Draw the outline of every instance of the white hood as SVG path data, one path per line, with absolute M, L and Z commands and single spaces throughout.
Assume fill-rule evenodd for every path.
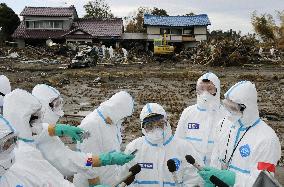
M 153 144 L 163 144 L 169 140 L 172 136 L 172 131 L 171 127 L 169 123 L 167 123 L 167 126 L 165 130 L 164 129 L 163 138 L 163 142 L 155 142 L 151 141 L 153 140 L 147 139 L 147 133 L 143 127 L 142 128 L 142 123 L 145 117 L 146 117 L 150 114 L 160 114 L 164 116 L 165 120 L 167 120 L 167 116 L 166 112 L 162 106 L 156 103 L 147 103 L 143 108 L 140 114 L 140 120 L 142 131 L 142 132 L 145 136 L 147 140 L 148 141 Z
M 111 98 L 104 102 L 99 105 L 98 110 L 102 113 L 105 118 L 109 117 L 112 121 L 113 124 L 117 124 L 117 123 L 121 122 L 122 119 L 131 115 L 132 115 L 134 108 L 134 101 L 130 94 L 124 91 L 120 91 L 112 96 Z
M 50 86 L 43 84 L 39 84 L 35 86 L 32 91 L 32 95 L 36 97 L 40 102 L 42 105 L 42 109 L 41 109 L 43 116 L 43 122 L 45 123 L 52 124 L 56 124 L 60 117 L 64 115 L 64 114 L 61 108 L 61 115 L 59 115 L 52 111 L 51 107 L 49 105 L 53 100 L 59 97 L 60 97 L 60 92 L 54 88 Z
M 5 95 L 11 92 L 11 87 L 9 79 L 5 76 L 4 75 L 0 75 L 0 92 L 4 94 Z M 3 99 L 4 97 L 0 95 L 0 106 L 3 106 Z
M 25 139 L 32 140 L 32 134 L 31 127 L 29 123 L 32 114 L 36 113 L 37 111 L 41 109 L 41 105 L 39 101 L 32 95 L 28 92 L 24 90 L 18 89 L 16 89 L 4 97 L 4 108 L 3 113 L 4 117 L 8 120 L 19 133 L 19 137 Z
M 220 81 L 218 77 L 213 73 L 211 72 L 209 72 L 205 74 L 200 77 L 197 82 L 197 85 L 201 83 L 203 81 L 201 80 L 207 79 L 211 81 L 217 89 L 216 95 L 211 97 L 214 99 L 210 102 L 213 106 L 213 109 L 218 108 L 220 105 Z M 202 106 L 202 102 L 200 97 L 201 96 L 197 95 L 197 106 L 201 109 L 207 109 Z
M 259 114 L 257 100 L 257 93 L 255 85 L 252 82 L 248 81 L 242 81 L 237 83 L 228 90 L 225 94 L 225 99 L 228 99 L 236 103 L 240 104 L 244 104 L 246 107 L 240 120 L 242 125 L 246 126 L 246 127 L 250 126 L 259 118 Z

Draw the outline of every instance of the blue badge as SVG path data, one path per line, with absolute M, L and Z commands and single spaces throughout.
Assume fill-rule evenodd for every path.
M 142 167 L 140 168 L 149 169 L 153 169 L 153 163 L 137 163 Z
M 177 158 L 172 158 L 172 160 L 174 160 L 176 167 L 176 171 L 178 171 L 180 167 L 181 163 L 181 161 Z
M 188 123 L 188 129 L 199 129 L 200 124 L 196 123 Z
M 242 157 L 248 157 L 250 154 L 250 148 L 248 144 L 244 145 L 239 148 L 240 153 Z

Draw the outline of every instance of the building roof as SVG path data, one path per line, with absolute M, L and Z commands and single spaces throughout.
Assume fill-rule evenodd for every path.
M 74 15 L 74 17 L 78 17 L 77 14 L 76 10 L 74 6 L 69 6 L 71 7 L 25 7 L 23 11 L 20 14 L 20 16 L 36 16 L 53 17 L 70 17 Z
M 74 26 L 90 34 L 94 37 L 121 37 L 123 29 L 123 20 L 120 18 L 114 18 L 112 19 L 80 19 L 75 22 L 74 21 Z
M 56 39 L 61 39 L 63 35 L 69 32 L 69 30 L 52 30 L 34 29 L 26 29 L 24 21 L 22 21 L 18 28 L 15 31 L 12 36 L 13 38 L 30 39 L 49 39 L 47 38 Z
M 198 26 L 204 26 L 211 25 L 210 21 L 207 15 L 205 14 L 196 15 L 192 16 L 158 16 L 146 14 L 144 16 L 144 25 L 157 26 L 166 26 L 179 27 Z
M 30 39 L 47 39 L 49 38 L 54 39 L 73 38 L 107 38 L 114 37 L 119 38 L 122 36 L 123 26 L 123 20 L 120 18 L 115 18 L 113 19 L 103 19 L 105 20 L 97 19 L 78 19 L 73 22 L 73 26 L 68 30 L 61 30 L 39 29 L 27 29 L 24 21 L 22 21 L 19 27 L 15 31 L 12 36 L 13 38 Z M 76 34 L 76 31 L 81 31 L 85 34 Z

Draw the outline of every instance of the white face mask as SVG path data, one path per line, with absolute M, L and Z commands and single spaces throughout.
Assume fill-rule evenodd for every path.
M 164 130 L 160 128 L 156 128 L 150 131 L 151 132 L 146 132 L 145 135 L 148 141 L 149 141 L 154 144 L 162 144 L 164 139 Z
M 216 100 L 215 97 L 206 91 L 201 94 L 197 96 L 197 100 L 199 107 L 206 109 L 210 109 L 214 108 L 214 101 Z
M 3 153 L 0 154 L 0 176 L 3 176 L 7 170 L 9 170 L 10 167 L 14 164 L 15 160 L 14 150 L 14 146 L 11 147 Z

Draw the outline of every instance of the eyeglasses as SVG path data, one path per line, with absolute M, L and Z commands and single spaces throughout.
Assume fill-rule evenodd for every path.
M 2 153 L 6 151 L 13 146 L 15 146 L 17 142 L 18 138 L 18 136 L 14 133 L 8 135 L 7 136 L 0 140 L 0 153 Z
M 214 95 L 216 95 L 217 91 L 217 89 L 213 83 L 211 81 L 205 82 L 201 81 L 203 82 L 198 83 L 196 87 L 196 90 L 198 94 L 201 94 L 206 91 L 211 94 Z
M 63 105 L 63 99 L 60 97 L 58 97 L 55 99 L 50 103 L 49 104 L 49 105 L 53 111 L 57 109 L 61 109 Z
M 236 103 L 228 99 L 223 99 L 225 100 L 222 100 L 223 105 L 229 112 L 234 113 L 242 113 L 246 108 L 247 107 L 243 104 Z
M 151 114 L 145 118 L 144 119 L 142 125 L 142 126 L 146 131 L 150 131 L 156 128 L 161 128 L 163 129 L 167 122 L 166 121 L 163 115 L 159 114 Z

